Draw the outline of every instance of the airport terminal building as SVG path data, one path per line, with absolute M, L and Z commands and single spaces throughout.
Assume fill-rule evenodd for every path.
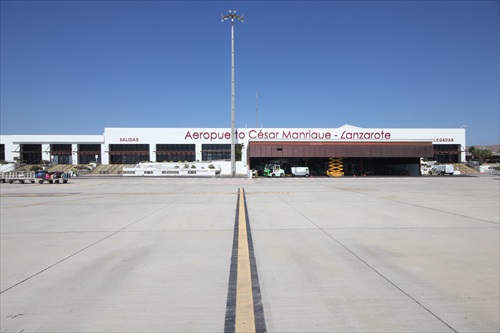
M 236 128 L 236 174 L 247 175 L 252 169 L 261 170 L 266 163 L 279 163 L 285 168 L 293 166 L 308 166 L 312 175 L 325 175 L 327 170 L 335 163 L 341 166 L 345 175 L 419 175 L 421 158 L 433 159 L 441 163 L 459 163 L 465 161 L 465 128 L 405 129 L 383 128 L 363 128 L 347 125 L 336 128 Z M 231 129 L 225 128 L 105 128 L 103 135 L 0 135 L 0 161 L 16 161 L 29 164 L 37 164 L 41 161 L 49 161 L 53 164 L 87 164 L 93 162 L 104 164 L 135 164 L 139 162 L 210 162 L 220 168 L 222 174 L 231 174 Z

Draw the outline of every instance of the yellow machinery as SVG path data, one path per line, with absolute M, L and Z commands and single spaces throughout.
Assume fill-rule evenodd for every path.
M 329 167 L 327 171 L 327 175 L 331 177 L 340 177 L 344 176 L 343 167 L 343 159 L 341 158 L 329 158 L 330 162 L 329 163 Z

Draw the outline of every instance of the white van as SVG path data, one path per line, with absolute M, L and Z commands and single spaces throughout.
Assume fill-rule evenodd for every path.
M 292 176 L 303 176 L 307 177 L 310 175 L 308 167 L 291 167 L 291 170 Z
M 434 165 L 429 172 L 429 175 L 453 175 L 455 172 L 454 166 L 452 165 Z

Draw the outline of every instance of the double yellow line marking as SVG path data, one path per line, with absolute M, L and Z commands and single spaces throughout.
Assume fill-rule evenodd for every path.
M 224 332 L 266 332 L 266 330 L 257 272 L 250 227 L 246 206 L 244 189 L 240 188 L 238 194 L 238 201 L 234 233 L 233 245 L 226 312 Z

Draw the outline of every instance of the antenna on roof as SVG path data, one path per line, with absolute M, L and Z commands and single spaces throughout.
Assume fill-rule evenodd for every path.
M 256 91 L 256 128 L 258 128 L 258 91 Z

